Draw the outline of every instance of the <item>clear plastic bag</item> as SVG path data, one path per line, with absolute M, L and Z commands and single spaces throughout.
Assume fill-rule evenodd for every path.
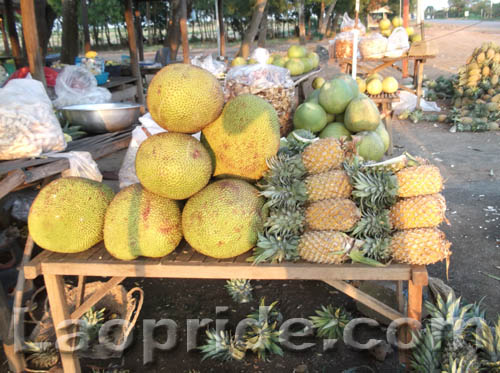
M 362 38 L 359 44 L 359 49 L 364 59 L 365 58 L 382 58 L 386 52 L 388 43 L 388 39 L 383 36 L 379 33 L 371 33 L 370 35 Z
M 391 57 L 399 57 L 408 51 L 409 47 L 408 35 L 404 27 L 396 27 L 388 38 L 387 50 L 384 56 Z
M 270 54 L 268 50 L 264 48 L 258 47 L 252 53 L 250 57 L 251 58 L 256 60 L 258 64 L 267 64 L 268 59 L 269 61 Z
M 358 24 L 356 28 L 355 26 L 355 20 L 350 18 L 347 12 L 345 12 L 342 18 L 341 28 L 341 32 L 346 32 L 351 31 L 357 28 L 360 32 L 360 35 L 364 35 L 366 32 L 366 28 L 358 19 Z
M 398 92 L 399 97 L 399 101 L 392 104 L 393 111 L 395 115 L 399 115 L 406 110 L 410 111 L 414 111 L 416 108 L 417 100 L 417 96 L 411 92 L 403 91 Z M 440 112 L 441 110 L 438 105 L 434 102 L 430 102 L 426 101 L 422 98 L 420 100 L 420 107 L 422 111 Z
M 90 153 L 85 151 L 72 151 L 65 153 L 60 153 L 48 154 L 48 156 L 55 158 L 64 158 L 68 159 L 70 164 L 70 168 L 62 172 L 62 177 L 70 177 L 70 176 L 87 178 L 101 183 L 103 177 L 99 169 L 97 163 L 93 159 Z
M 354 33 L 351 31 L 347 32 L 343 32 L 337 35 L 333 41 L 333 45 L 335 53 L 335 58 L 347 58 L 351 59 L 353 57 L 354 41 Z M 358 49 L 357 54 L 358 59 L 360 56 L 359 51 Z
M 57 99 L 54 101 L 54 105 L 58 108 L 71 105 L 84 104 L 105 103 L 111 101 L 111 93 L 106 88 L 98 87 L 96 77 L 84 67 L 76 66 L 66 66 L 58 76 L 56 80 L 55 91 L 57 95 Z
M 214 59 L 211 54 L 207 56 L 202 56 L 200 55 L 196 56 L 191 59 L 191 64 L 202 68 L 210 72 L 217 77 L 223 76 L 226 67 L 224 63 L 221 62 Z
M 65 150 L 66 144 L 61 127 L 54 113 L 52 104 L 41 82 L 31 79 L 13 79 L 7 83 L 4 88 L 0 88 L 0 160 L 9 160 L 30 157 L 35 157 L 45 152 Z

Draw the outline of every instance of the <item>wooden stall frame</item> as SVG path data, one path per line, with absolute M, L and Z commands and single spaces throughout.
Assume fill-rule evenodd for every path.
M 132 261 L 120 261 L 112 258 L 101 243 L 86 251 L 78 254 L 61 254 L 44 251 L 25 266 L 24 272 L 27 279 L 33 279 L 40 275 L 44 275 L 54 326 L 71 318 L 77 318 L 98 302 L 110 289 L 129 277 L 156 278 L 215 279 L 246 278 L 256 280 L 318 280 L 326 283 L 378 312 L 392 321 L 406 316 L 403 313 L 404 304 L 402 292 L 403 282 L 407 281 L 409 290 L 407 316 L 420 321 L 422 309 L 422 297 L 423 287 L 427 285 L 428 277 L 425 266 L 413 266 L 402 264 L 392 264 L 386 267 L 373 267 L 360 264 L 331 265 L 300 262 L 295 263 L 265 264 L 254 265 L 248 262 L 251 251 L 234 258 L 218 260 L 199 254 L 184 243 L 168 256 L 158 259 L 142 258 Z M 85 277 L 90 276 L 102 277 L 104 273 L 109 279 L 95 294 L 70 313 L 64 291 L 64 276 L 78 276 L 79 281 L 78 286 L 82 300 Z M 347 282 L 356 280 L 377 281 L 396 281 L 398 293 L 398 310 L 393 309 L 375 298 L 363 292 Z M 69 373 L 82 372 L 76 355 L 65 351 L 60 354 L 64 372 Z M 65 336 L 69 330 L 56 329 L 57 338 Z M 406 334 L 399 338 L 408 338 Z M 400 354 L 403 359 L 405 354 Z

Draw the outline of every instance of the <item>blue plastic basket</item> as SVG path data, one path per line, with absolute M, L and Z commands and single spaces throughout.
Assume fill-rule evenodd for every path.
M 109 75 L 109 72 L 105 72 L 98 75 L 95 75 L 95 77 L 97 81 L 98 85 L 102 85 L 106 83 L 108 79 Z

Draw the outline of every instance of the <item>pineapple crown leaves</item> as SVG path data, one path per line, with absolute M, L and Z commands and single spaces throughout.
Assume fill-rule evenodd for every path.
M 258 233 L 258 240 L 252 256 L 247 260 L 257 264 L 265 262 L 277 263 L 284 261 L 295 261 L 299 259 L 298 249 L 297 249 L 299 241 L 298 236 L 280 236 L 273 234 L 264 234 Z
M 240 303 L 247 303 L 251 301 L 253 297 L 252 296 L 253 287 L 252 286 L 250 280 L 244 279 L 232 279 L 226 281 L 225 287 L 232 298 L 235 302 Z
M 481 356 L 484 359 L 493 363 L 498 363 L 500 368 L 500 315 L 495 325 L 491 327 L 483 320 L 480 321 L 478 333 L 474 333 L 475 340 L 478 348 L 481 352 Z
M 440 360 L 441 350 L 441 339 L 436 337 L 432 332 L 429 325 L 427 325 L 424 330 L 413 332 L 412 337 L 415 341 L 415 347 L 411 350 L 410 365 L 412 371 L 422 373 L 441 373 L 441 364 Z
M 47 369 L 57 364 L 59 360 L 59 354 L 55 347 L 54 343 L 48 342 L 38 342 L 28 341 L 24 343 L 25 351 L 31 354 L 25 359 L 32 364 L 37 368 L 43 369 Z
M 102 326 L 105 319 L 105 313 L 106 309 L 104 308 L 96 310 L 92 307 L 81 317 L 81 321 L 83 321 L 80 332 L 87 334 L 90 341 L 94 340 L 98 337 L 99 331 Z
M 228 332 L 223 330 L 217 333 L 216 330 L 211 329 L 206 331 L 206 336 L 207 336 L 205 344 L 199 347 L 200 350 L 203 355 L 202 360 L 211 359 L 219 359 L 223 361 L 234 360 L 242 360 L 245 355 L 245 348 L 243 342 L 236 339 Z
M 443 369 L 441 373 L 470 373 L 477 372 L 476 364 L 475 360 L 468 360 L 463 356 L 458 359 L 453 359 L 450 355 L 449 361 L 444 371 Z
M 340 307 L 334 309 L 332 305 L 324 306 L 322 304 L 321 309 L 315 311 L 316 316 L 310 316 L 309 318 L 313 324 L 313 326 L 316 330 L 317 336 L 321 338 L 324 337 L 331 339 L 337 339 L 342 338 L 344 328 L 349 322 L 351 318 L 349 314 L 344 309 Z
M 386 235 L 385 237 L 381 237 L 373 238 L 369 237 L 364 239 L 364 243 L 361 249 L 365 257 L 375 260 L 379 262 L 384 262 L 390 259 L 392 254 L 390 249 L 391 237 Z
M 356 224 L 350 234 L 355 237 L 360 239 L 364 239 L 368 237 L 376 238 L 384 237 L 390 234 L 392 229 L 389 218 L 389 210 L 385 209 L 381 209 L 383 210 L 366 211 L 363 215 L 361 219 Z
M 305 223 L 305 219 L 304 215 L 301 211 L 293 209 L 286 208 L 278 210 L 273 209 L 269 215 L 264 225 L 264 226 L 269 234 L 275 234 L 279 236 L 299 235 L 303 232 Z
M 296 130 L 290 133 L 285 140 L 285 145 L 279 149 L 279 154 L 284 154 L 295 155 L 299 154 L 303 152 L 305 148 L 315 141 L 317 141 L 317 137 L 310 131 L 302 129 L 300 130 Z

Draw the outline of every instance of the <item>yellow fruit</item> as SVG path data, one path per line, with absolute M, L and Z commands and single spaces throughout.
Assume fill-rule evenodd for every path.
M 97 56 L 97 52 L 93 51 L 89 51 L 85 53 L 85 58 L 92 59 L 96 57 Z
M 412 35 L 411 35 L 410 39 L 412 43 L 414 42 L 418 42 L 422 41 L 422 38 L 420 34 L 414 34 Z
M 240 255 L 256 245 L 258 232 L 262 230 L 266 215 L 263 211 L 264 199 L 256 188 L 244 181 L 235 179 L 224 179 L 212 183 L 188 200 L 182 212 L 182 226 L 185 239 L 194 249 L 205 255 L 216 258 L 228 258 Z
M 142 185 L 151 192 L 167 198 L 179 200 L 188 198 L 206 186 L 211 176 L 212 170 L 212 163 L 209 153 L 197 139 L 187 134 L 168 132 L 154 135 L 145 140 L 138 149 L 135 162 L 136 174 Z
M 123 260 L 132 260 L 140 256 L 151 257 L 163 257 L 175 250 L 182 238 L 181 214 L 177 202 L 152 193 L 143 188 L 140 184 L 135 184 L 121 190 L 111 202 L 106 213 L 104 228 L 104 241 L 106 249 L 113 257 Z
M 450 248 L 451 243 L 446 240 L 443 232 L 436 228 L 424 228 L 420 229 L 415 229 L 400 231 L 395 233 L 392 238 L 391 245 L 392 256 L 397 262 L 418 265 L 426 265 L 435 263 L 448 258 L 451 254 Z
M 366 81 L 363 79 L 357 76 L 356 81 L 358 84 L 358 88 L 360 93 L 364 93 L 366 90 Z
M 426 228 L 435 227 L 442 223 L 445 218 L 446 204 L 444 197 L 440 194 L 436 194 L 430 195 L 419 196 L 402 199 L 392 206 L 389 214 L 392 227 L 398 230 L 417 228 Z
M 147 105 L 153 119 L 162 127 L 172 132 L 194 133 L 199 131 L 218 117 L 222 109 L 224 102 L 222 87 L 214 75 L 202 68 L 187 64 L 172 64 L 163 68 L 154 76 L 148 88 L 147 97 Z
M 408 36 L 410 37 L 414 34 L 414 30 L 413 27 L 409 26 L 410 27 L 406 27 L 406 31 Z
M 380 74 L 376 73 L 369 75 L 366 79 L 366 83 L 367 83 L 373 79 L 377 79 L 381 81 L 383 80 L 383 78 Z
M 383 18 L 379 23 L 379 26 L 380 30 L 386 30 L 390 28 L 391 26 L 391 21 L 387 19 Z
M 348 255 L 344 254 L 354 245 L 355 240 L 344 233 L 335 231 L 308 231 L 301 236 L 298 246 L 298 252 L 301 258 L 310 262 L 330 264 L 340 264 L 344 262 L 348 259 Z
M 482 70 L 482 75 L 483 77 L 487 77 L 490 73 L 490 68 L 488 66 L 484 66 Z
M 367 84 L 366 91 L 371 95 L 377 95 L 381 93 L 383 88 L 382 82 L 378 79 L 371 79 Z
M 347 232 L 347 231 L 351 230 L 361 217 L 361 212 L 353 201 L 349 199 L 339 198 L 331 198 L 333 199 L 324 200 L 311 203 L 306 210 L 306 222 L 309 228 L 313 230 L 331 230 Z
M 64 253 L 74 253 L 84 251 L 101 241 L 103 237 L 103 229 L 105 212 L 115 193 L 107 185 L 83 178 L 71 177 L 58 179 L 50 183 L 41 190 L 31 206 L 28 218 L 28 226 L 30 234 L 36 244 L 47 250 Z
M 381 30 L 381 34 L 386 37 L 389 37 L 391 35 L 392 31 L 391 29 L 387 29 L 385 30 Z
M 439 193 L 443 188 L 443 181 L 439 170 L 436 166 L 430 165 L 422 165 L 418 166 L 414 166 L 405 168 L 396 173 L 396 175 L 398 182 L 398 196 L 403 197 L 411 197 L 415 196 Z
M 345 155 L 339 141 L 334 138 L 325 138 L 317 141 L 307 147 L 302 154 L 302 161 L 309 174 L 319 174 L 330 170 L 339 168 L 345 159 Z
M 215 167 L 214 176 L 223 175 L 231 175 L 256 180 L 260 178 L 268 168 L 266 160 L 276 154 L 279 148 L 280 136 L 280 128 L 277 114 L 272 105 L 260 97 L 248 94 L 244 94 L 231 99 L 226 105 L 220 117 L 203 130 L 204 138 L 215 158 Z
M 395 17 L 392 19 L 392 23 L 393 27 L 398 27 L 402 26 L 403 23 L 403 19 L 400 17 Z
M 397 92 L 398 88 L 399 88 L 398 81 L 393 77 L 386 77 L 382 82 L 383 91 L 390 94 Z
M 334 170 L 323 173 L 309 176 L 305 180 L 308 196 L 308 201 L 317 201 L 332 198 L 348 198 L 351 196 L 352 188 L 349 177 L 345 171 L 341 170 Z

